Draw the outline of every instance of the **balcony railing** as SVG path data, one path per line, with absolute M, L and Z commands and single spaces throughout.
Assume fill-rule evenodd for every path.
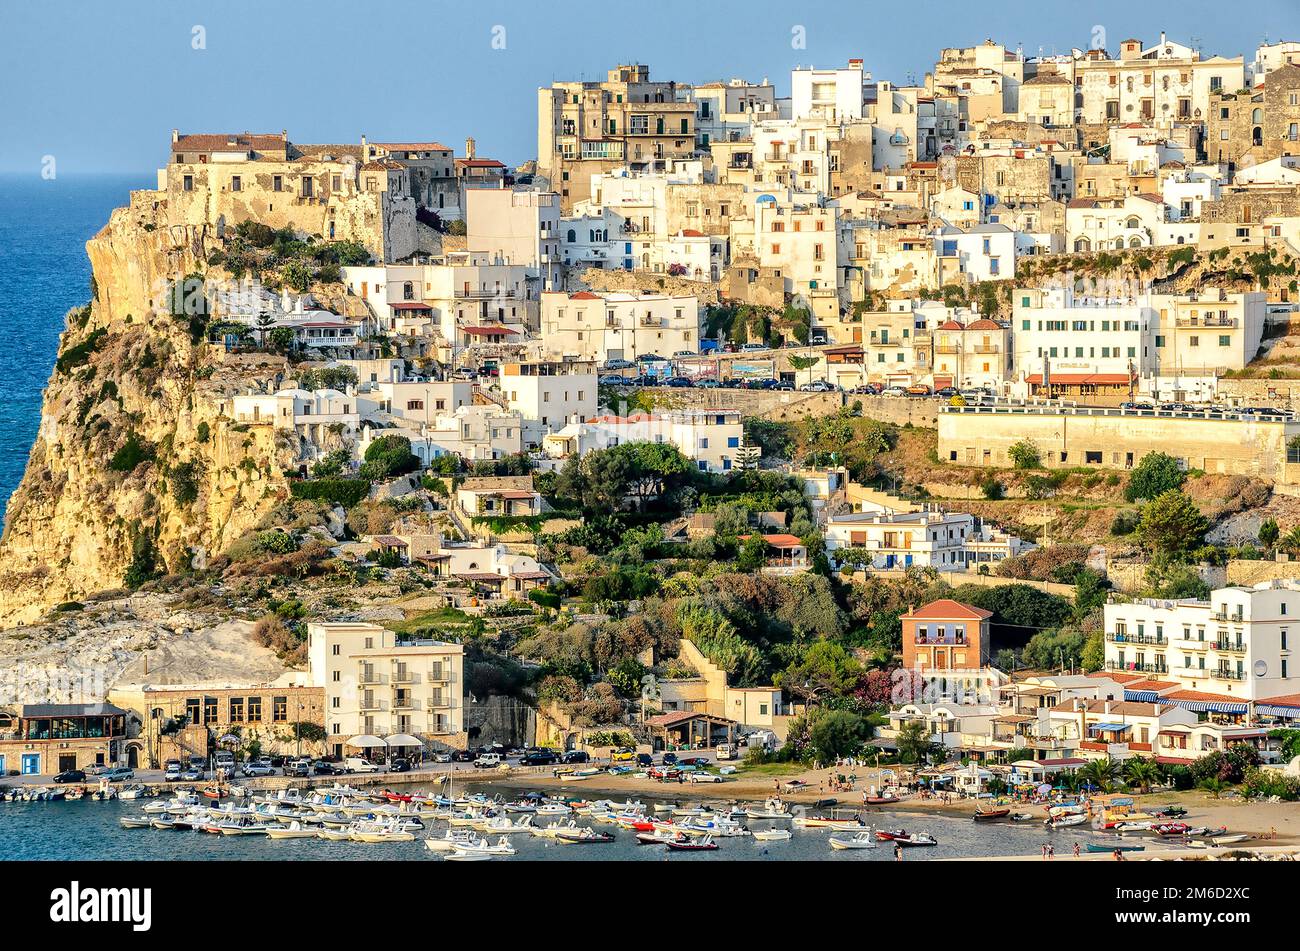
M 1213 679 L 1235 681 L 1242 681 L 1245 677 L 1244 671 L 1240 671 L 1223 668 L 1210 670 L 1209 674 Z
M 1118 671 L 1127 671 L 1141 673 L 1154 673 L 1165 674 L 1169 673 L 1167 665 L 1160 664 L 1130 662 L 1122 663 L 1111 661 L 1107 661 L 1105 666 L 1107 670 Z
M 362 685 L 381 685 L 387 682 L 387 676 L 379 671 L 362 669 L 357 682 Z
M 1215 641 L 1210 643 L 1211 648 L 1217 651 L 1239 653 L 1245 653 L 1247 649 L 1247 645 L 1241 642 L 1219 641 Z
M 1168 643 L 1164 635 L 1132 634 L 1117 632 L 1108 632 L 1105 636 L 1105 640 L 1117 643 L 1128 643 L 1150 645 L 1164 645 Z

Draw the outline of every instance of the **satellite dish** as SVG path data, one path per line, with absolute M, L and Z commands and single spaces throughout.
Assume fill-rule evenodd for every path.
M 1253 666 L 1254 672 L 1257 677 L 1265 677 L 1268 672 L 1268 667 L 1267 662 L 1261 659 L 1256 661 Z

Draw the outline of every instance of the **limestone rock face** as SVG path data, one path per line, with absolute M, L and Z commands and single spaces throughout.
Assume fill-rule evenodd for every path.
M 166 227 L 164 203 L 154 193 L 138 192 L 86 246 L 93 270 L 95 295 L 89 306 L 69 313 L 56 365 L 45 391 L 40 427 L 22 480 L 9 503 L 0 550 L 0 627 L 30 622 L 56 604 L 122 586 L 132 561 L 149 563 L 155 573 L 176 572 L 215 554 L 254 525 L 287 491 L 281 466 L 294 453 L 270 426 L 238 426 L 222 412 L 224 399 L 249 386 L 273 386 L 285 373 L 281 358 L 231 359 L 192 334 L 189 317 L 174 317 L 167 296 L 172 283 L 206 270 L 207 243 L 215 238 L 206 226 Z

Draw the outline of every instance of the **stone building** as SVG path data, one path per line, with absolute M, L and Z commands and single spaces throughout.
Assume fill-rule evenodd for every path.
M 1269 72 L 1260 85 L 1251 90 L 1224 90 L 1212 97 L 1206 121 L 1205 152 L 1210 160 L 1228 163 L 1231 168 L 1249 164 L 1254 165 L 1285 155 L 1300 155 L 1300 66 L 1289 63 Z

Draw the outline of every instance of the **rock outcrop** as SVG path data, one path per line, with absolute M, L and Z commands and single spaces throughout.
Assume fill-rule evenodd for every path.
M 284 374 L 284 360 L 273 356 L 233 360 L 204 341 L 203 324 L 172 304 L 169 290 L 187 275 L 203 272 L 216 236 L 205 226 L 167 227 L 164 202 L 154 192 L 136 192 L 129 206 L 114 211 L 107 226 L 86 244 L 93 271 L 93 297 L 88 306 L 69 312 L 56 363 L 45 392 L 40 426 L 23 479 L 9 503 L 0 550 L 0 626 L 31 622 L 54 605 L 123 586 L 130 572 L 134 579 L 187 570 L 249 530 L 287 490 L 281 464 L 291 453 L 270 426 L 240 426 L 221 414 L 222 399 L 250 386 L 273 386 Z

